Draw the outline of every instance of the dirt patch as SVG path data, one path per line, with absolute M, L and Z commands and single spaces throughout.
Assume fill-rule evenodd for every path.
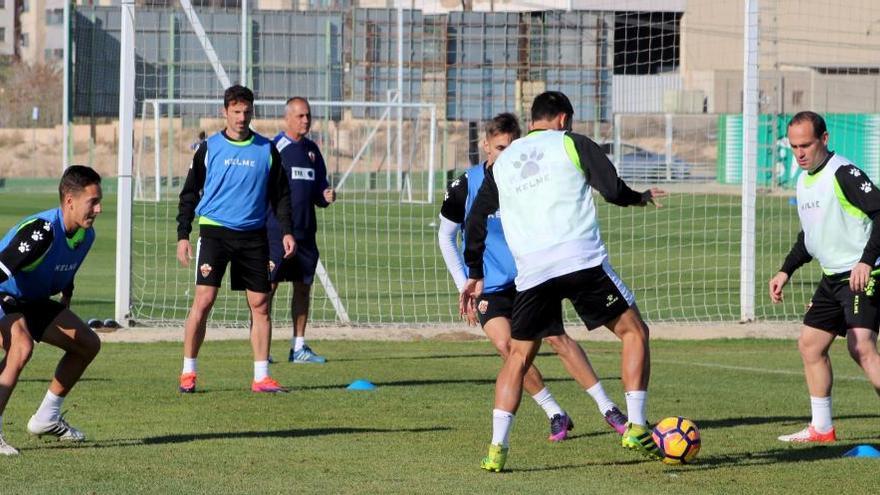
M 310 340 L 350 340 L 405 341 L 434 340 L 441 341 L 471 341 L 487 339 L 480 328 L 461 325 L 437 326 L 424 327 L 310 327 L 308 333 Z M 688 340 L 758 338 L 765 339 L 796 339 L 799 333 L 800 324 L 792 322 L 746 323 L 745 324 L 729 323 L 686 324 L 660 323 L 650 325 L 652 340 Z M 162 341 L 183 342 L 183 328 L 160 328 L 136 327 L 121 329 L 111 333 L 99 333 L 104 342 L 158 342 Z M 576 340 L 615 341 L 616 337 L 604 328 L 589 332 L 583 326 L 571 326 L 567 332 Z M 208 328 L 207 340 L 246 340 L 249 336 L 246 328 Z M 281 329 L 274 335 L 279 338 L 289 336 L 289 329 Z
M 432 340 L 453 342 L 462 341 L 466 341 L 483 340 L 487 338 L 482 333 L 476 334 L 471 332 L 461 331 L 454 331 L 452 332 L 440 333 L 430 339 Z

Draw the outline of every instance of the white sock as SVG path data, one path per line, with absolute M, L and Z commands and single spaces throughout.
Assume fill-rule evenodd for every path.
M 604 415 L 617 405 L 608 397 L 600 381 L 585 391 L 593 398 L 602 414 Z
M 535 401 L 545 412 L 549 419 L 556 415 L 561 415 L 565 413 L 555 400 L 549 389 L 545 387 L 541 391 L 531 397 L 535 400 Z
M 263 361 L 254 361 L 254 381 L 258 382 L 262 380 L 268 376 L 268 369 L 269 363 L 267 359 Z
M 183 357 L 183 366 L 182 373 L 192 373 L 196 372 L 197 368 L 196 363 L 198 358 L 191 358 Z
M 37 419 L 43 422 L 52 422 L 58 419 L 61 407 L 65 398 L 54 394 L 48 390 L 39 408 L 35 414 Z
M 300 336 L 301 337 L 295 337 L 292 342 L 293 346 L 294 352 L 297 352 L 303 348 L 305 344 L 305 340 L 304 337 Z
M 631 424 L 646 425 L 645 412 L 647 397 L 647 391 L 637 390 L 639 391 L 630 391 L 625 393 L 625 398 L 627 406 L 627 415 Z
M 498 409 L 493 409 L 493 425 L 492 444 L 498 445 L 499 444 L 507 448 L 509 444 L 509 436 L 515 414 Z
M 832 402 L 831 397 L 816 397 L 810 396 L 812 415 L 811 425 L 820 433 L 828 433 L 832 428 L 832 415 L 831 411 L 832 407 Z

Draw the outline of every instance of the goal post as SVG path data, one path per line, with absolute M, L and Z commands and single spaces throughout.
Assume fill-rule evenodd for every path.
M 132 227 L 134 235 L 131 320 L 154 324 L 172 324 L 180 319 L 186 307 L 188 292 L 194 281 L 176 266 L 173 250 L 177 197 L 186 175 L 200 132 L 210 134 L 222 128 L 224 123 L 219 116 L 223 101 L 218 99 L 146 99 L 141 102 L 141 115 L 134 125 L 133 203 L 135 210 Z M 312 100 L 311 104 L 313 116 L 310 137 L 318 143 L 328 169 L 329 181 L 336 190 L 341 205 L 361 196 L 379 198 L 384 202 L 431 206 L 435 201 L 436 108 L 433 104 L 419 103 L 336 101 Z M 351 322 L 344 295 L 333 283 L 335 276 L 325 263 L 319 262 L 315 276 L 321 288 L 321 300 L 332 308 L 333 320 L 345 324 Z M 271 138 L 282 129 L 286 100 L 258 100 L 255 104 L 254 130 Z M 214 311 L 226 315 L 231 324 L 246 321 L 239 310 L 231 308 L 239 304 L 222 292 Z M 402 111 L 402 134 L 397 132 L 399 124 L 391 117 Z M 401 150 L 405 153 L 401 160 L 387 154 Z M 286 319 L 288 314 L 280 303 L 276 312 Z M 399 148 L 395 142 L 401 134 L 408 138 Z M 399 174 L 404 178 L 398 191 L 394 177 Z M 370 108 L 379 114 L 373 119 L 364 112 Z M 323 213 L 319 212 L 319 229 L 324 229 Z M 165 245 L 164 253 L 155 248 Z M 170 303 L 170 293 L 177 294 Z M 333 205 L 328 211 L 342 206 Z

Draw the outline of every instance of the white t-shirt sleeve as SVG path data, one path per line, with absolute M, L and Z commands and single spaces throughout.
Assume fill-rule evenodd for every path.
M 438 241 L 444 261 L 449 272 L 453 278 L 458 290 L 461 291 L 465 284 L 467 277 L 463 257 L 457 245 L 457 238 L 460 231 L 460 224 L 453 222 L 441 215 L 439 215 L 440 227 L 438 233 Z

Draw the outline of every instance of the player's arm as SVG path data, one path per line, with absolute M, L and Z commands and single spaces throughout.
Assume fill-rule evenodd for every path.
M 880 192 L 865 173 L 853 165 L 847 165 L 838 168 L 835 174 L 835 178 L 844 196 L 848 202 L 872 220 L 872 230 L 859 262 L 853 267 L 850 279 L 850 286 L 853 291 L 858 292 L 862 291 L 866 286 L 880 254 Z
M 274 213 L 282 232 L 282 243 L 284 251 L 283 258 L 288 258 L 293 255 L 296 249 L 296 244 L 292 232 L 292 218 L 289 182 L 284 171 L 280 154 L 273 143 L 270 147 L 270 168 L 268 188 L 268 193 L 271 209 Z
M 468 188 L 467 175 L 463 174 L 448 186 L 439 216 L 440 224 L 438 235 L 438 242 L 446 267 L 453 278 L 457 288 L 461 292 L 465 285 L 467 277 L 463 258 L 457 244 L 458 235 L 465 220 L 465 210 Z
M 19 227 L 18 231 L 10 241 L 6 248 L 0 252 L 0 284 L 13 276 L 16 272 L 37 262 L 47 253 L 53 241 L 54 237 L 51 226 L 45 219 L 35 219 Z M 47 231 L 44 226 L 48 224 L 50 227 Z
M 569 156 L 585 175 L 588 183 L 602 195 L 604 199 L 610 203 L 624 207 L 632 205 L 643 206 L 653 202 L 654 197 L 661 197 L 666 194 L 658 189 L 650 189 L 640 193 L 631 189 L 618 175 L 614 166 L 596 143 L 587 137 L 576 133 L 567 132 L 565 138 L 565 147 Z
M 465 248 L 464 259 L 471 279 L 480 279 L 484 278 L 483 261 L 483 256 L 485 249 L 485 243 L 487 235 L 487 220 L 490 215 L 499 209 L 498 191 L 493 172 L 491 168 L 486 171 L 484 180 L 475 198 L 465 222 Z
M 493 169 L 489 168 L 486 172 L 483 182 L 475 198 L 465 222 L 465 263 L 468 269 L 469 277 L 466 281 L 459 298 L 459 312 L 471 322 L 475 313 L 475 301 L 482 293 L 484 281 L 483 258 L 487 233 L 487 222 L 489 215 L 497 211 L 499 207 L 498 189 L 494 179 Z
M 200 201 L 206 178 L 206 169 L 205 162 L 207 154 L 207 142 L 203 140 L 200 144 L 193 157 L 192 163 L 179 196 L 178 213 L 176 220 L 178 225 L 177 231 L 178 237 L 178 241 L 183 240 L 188 240 L 192 229 L 192 223 L 195 217 L 195 211 L 199 201 Z
M 282 231 L 282 235 L 292 235 L 290 191 L 288 180 L 284 173 L 281 161 L 281 157 L 274 145 L 271 146 L 271 157 L 270 172 L 268 186 L 268 195 L 271 207 L 277 219 Z
M 773 303 L 777 303 L 783 300 L 783 289 L 795 271 L 802 266 L 812 260 L 812 256 L 807 251 L 804 238 L 804 233 L 801 229 L 796 240 L 785 259 L 781 268 L 770 280 L 768 285 L 770 298 Z
M 321 208 L 325 208 L 335 201 L 335 191 L 331 189 L 327 177 L 327 173 L 325 161 L 317 146 L 315 146 L 314 151 L 316 155 L 315 166 L 315 186 L 313 190 L 313 195 L 312 200 L 314 205 Z M 330 192 L 327 192 L 329 188 Z

